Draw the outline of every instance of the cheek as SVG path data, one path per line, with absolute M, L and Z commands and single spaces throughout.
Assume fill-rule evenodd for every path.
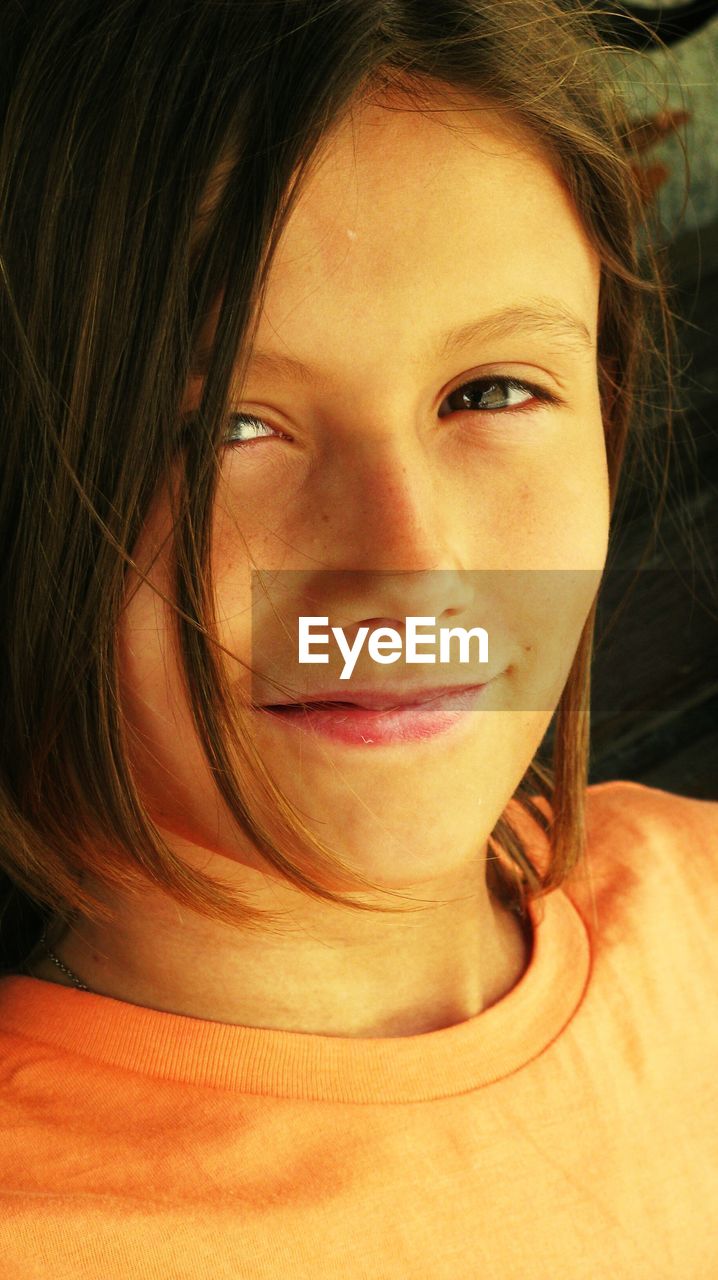
M 232 687 L 250 691 L 251 683 L 253 592 L 254 572 L 268 565 L 281 569 L 277 549 L 282 547 L 282 540 L 276 536 L 277 517 L 265 503 L 265 521 L 261 520 L 257 512 L 248 512 L 242 496 L 222 485 L 219 491 L 212 522 L 212 573 L 215 595 L 215 607 L 219 639 L 224 649 L 221 659 Z M 267 525 L 272 522 L 273 534 L 268 533 Z
M 181 811 L 186 788 L 182 781 L 202 765 L 195 744 L 189 711 L 182 692 L 171 640 L 169 613 L 163 603 L 147 585 L 141 585 L 125 610 L 118 630 L 118 658 L 121 706 L 128 733 L 129 757 L 136 783 L 155 820 L 162 821 L 170 811 L 175 816 Z
M 517 704 L 523 711 L 554 708 L 567 678 L 586 619 L 596 596 L 607 557 L 610 520 L 609 487 L 603 426 L 599 415 L 566 440 L 553 457 L 543 457 L 530 483 L 522 485 L 517 506 L 517 540 L 513 553 L 514 563 L 530 572 L 510 574 L 513 610 L 512 616 L 523 654 L 516 685 Z
M 129 760 L 137 787 L 154 820 L 181 835 L 195 829 L 203 807 L 210 811 L 212 790 L 210 775 L 195 731 L 176 650 L 173 612 L 162 596 L 171 597 L 173 586 L 168 549 L 171 529 L 167 502 L 160 497 L 151 509 L 141 537 L 133 553 L 136 562 L 147 576 L 147 580 L 129 580 L 126 602 L 117 627 L 118 669 L 121 708 L 127 731 Z
M 524 457 L 525 477 L 515 470 L 511 521 L 500 520 L 506 532 L 500 563 L 510 571 L 493 579 L 502 597 L 500 603 L 507 634 L 514 638 L 519 656 L 508 696 L 513 706 L 520 711 L 547 711 L 555 707 L 569 672 L 583 628 L 598 591 L 607 556 L 610 518 L 608 475 L 603 425 L 598 407 L 594 412 L 567 424 L 547 448 L 541 448 Z M 511 480 L 507 475 L 503 500 L 508 502 Z
M 603 568 L 607 553 L 610 518 L 608 474 L 603 425 L 597 413 L 593 420 L 583 424 L 583 429 L 563 432 L 550 448 L 532 457 L 515 494 L 515 521 L 509 534 L 514 541 L 512 552 L 515 566 L 543 570 L 578 570 Z

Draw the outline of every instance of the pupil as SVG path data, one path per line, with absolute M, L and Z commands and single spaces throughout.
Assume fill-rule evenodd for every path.
M 462 393 L 466 408 L 471 408 L 478 404 L 489 409 L 501 405 L 506 401 L 500 384 L 495 382 L 489 385 L 474 384 L 475 388 Z

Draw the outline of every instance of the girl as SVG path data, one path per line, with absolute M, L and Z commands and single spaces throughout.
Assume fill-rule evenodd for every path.
M 718 950 L 709 918 L 718 806 L 626 783 L 586 788 L 589 675 L 595 606 L 622 466 L 669 316 L 652 255 L 639 256 L 640 204 L 619 108 L 607 92 L 601 48 L 579 10 L 557 0 L 270 0 L 222 5 L 213 0 L 13 0 L 2 17 L 2 496 L 4 977 L 0 983 L 2 1110 L 0 1254 L 3 1277 L 529 1277 L 699 1277 L 718 1269 L 716 1087 Z M 488 633 L 487 661 L 406 662 L 404 643 L 417 621 Z M 299 661 L 297 626 L 323 626 L 325 663 Z M 348 681 L 329 638 L 338 631 L 359 656 Z M 539 755 L 549 725 L 556 745 L 550 767 Z

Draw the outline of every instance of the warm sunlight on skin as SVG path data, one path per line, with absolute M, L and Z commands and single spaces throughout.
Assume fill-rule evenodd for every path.
M 304 570 L 321 600 L 324 571 L 348 569 L 345 594 L 310 612 L 338 611 L 346 628 L 432 613 L 440 625 L 475 626 L 492 614 L 496 627 L 494 674 L 508 706 L 528 707 L 537 688 L 556 705 L 604 564 L 608 532 L 608 486 L 596 367 L 599 267 L 563 186 L 531 142 L 488 110 L 436 117 L 365 103 L 327 139 L 273 262 L 255 350 L 301 362 L 309 372 L 255 362 L 228 409 L 262 419 L 227 447 L 215 520 L 213 559 L 223 643 L 241 659 L 251 657 L 250 562 L 263 569 Z M 260 715 L 256 738 L 275 780 L 316 833 L 374 880 L 424 897 L 461 900 L 408 918 L 352 913 L 302 896 L 264 868 L 218 799 L 192 729 L 163 605 L 142 585 L 125 610 L 121 635 L 123 692 L 129 717 L 148 745 L 135 764 L 158 825 L 182 858 L 251 892 L 254 905 L 292 908 L 293 927 L 282 937 L 244 933 L 190 915 L 153 891 L 132 903 L 113 899 L 118 925 L 68 936 L 61 955 L 96 990 L 154 1007 L 225 1021 L 338 1035 L 396 1035 L 422 1032 L 471 1017 L 512 989 L 529 959 L 518 922 L 492 902 L 485 888 L 485 842 L 542 739 L 552 709 L 472 713 L 450 732 L 422 742 L 357 749 Z M 552 612 L 498 584 L 480 600 L 462 570 L 585 569 Z M 473 380 L 512 378 L 555 399 L 513 392 L 510 408 L 460 408 L 458 392 Z M 166 529 L 167 503 L 161 495 L 136 555 L 146 565 Z M 506 308 L 551 309 L 575 320 L 557 329 L 520 317 L 485 323 Z M 385 683 L 402 680 L 396 669 L 360 665 L 356 676 Z M 479 320 L 485 324 L 462 345 L 446 343 L 446 334 Z M 440 681 L 435 668 L 414 670 L 414 685 Z M 168 590 L 167 560 L 159 559 L 152 580 Z M 238 690 L 250 688 L 240 662 L 229 668 Z M 198 404 L 200 386 L 193 381 L 184 408 Z

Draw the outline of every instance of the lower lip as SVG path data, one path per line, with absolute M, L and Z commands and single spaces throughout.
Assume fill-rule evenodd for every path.
M 427 740 L 449 731 L 480 705 L 484 691 L 489 685 L 480 685 L 450 693 L 422 704 L 411 704 L 381 711 L 348 705 L 308 704 L 283 708 L 263 709 L 273 720 L 289 727 L 317 733 L 336 741 L 355 746 L 368 747 Z

